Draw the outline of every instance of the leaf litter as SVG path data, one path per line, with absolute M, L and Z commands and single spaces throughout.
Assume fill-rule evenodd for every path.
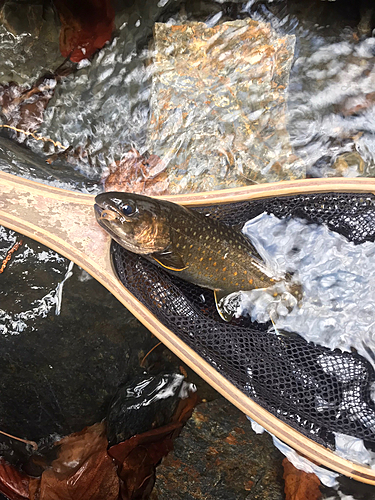
M 40 477 L 31 477 L 0 458 L 0 492 L 12 500 L 83 500 L 138 500 L 147 498 L 154 485 L 156 465 L 173 449 L 173 442 L 192 413 L 199 400 L 196 391 L 191 391 L 185 399 L 181 399 L 170 423 L 137 435 L 108 448 L 107 424 L 105 420 L 87 427 L 81 431 L 69 435 L 56 442 L 57 457 L 49 466 L 45 466 Z

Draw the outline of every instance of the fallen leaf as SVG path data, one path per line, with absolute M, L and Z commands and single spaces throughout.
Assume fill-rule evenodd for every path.
M 30 477 L 27 475 L 19 471 L 13 466 L 9 464 L 4 460 L 0 457 L 0 492 L 2 493 L 12 500 L 22 500 L 29 499 L 29 487 Z
M 320 490 L 320 480 L 314 473 L 307 473 L 296 468 L 291 463 L 286 457 L 283 461 L 284 472 L 283 476 L 285 483 L 285 490 L 286 500 L 318 500 L 322 498 L 322 494 Z
M 139 154 L 137 150 L 133 149 L 125 154 L 122 159 L 113 163 L 109 167 L 110 173 L 104 181 L 105 191 L 130 191 L 150 195 L 160 195 L 165 193 L 168 188 L 168 179 L 165 171 L 166 165 L 157 155 L 150 155 L 149 159 Z
M 41 478 L 31 480 L 30 487 L 30 500 L 117 500 L 118 498 L 120 484 L 115 465 L 107 453 L 107 443 L 105 424 L 99 423 L 87 428 L 80 432 L 69 435 L 56 444 L 60 447 L 58 458 L 52 462 L 52 467 L 44 471 Z
M 0 86 L 0 100 L 1 114 L 6 125 L 21 130 L 26 133 L 32 132 L 38 129 L 43 122 L 44 116 L 44 112 L 55 91 L 56 86 L 60 82 L 61 78 L 70 74 L 74 71 L 75 66 L 68 62 L 65 62 L 52 73 L 46 73 L 39 78 L 32 87 L 27 87 L 11 82 Z
M 90 58 L 97 50 L 102 48 L 106 42 L 110 40 L 114 29 L 114 22 L 115 14 L 111 4 L 111 0 L 53 0 L 61 22 L 60 39 L 60 51 L 63 57 L 69 58 L 73 62 L 78 62 L 84 59 Z
M 107 450 L 108 445 L 105 422 L 98 423 L 65 437 L 56 443 L 58 450 L 57 459 L 37 478 L 31 477 L 21 472 L 0 458 L 0 492 L 12 500 L 146 500 L 151 492 L 155 479 L 155 467 L 160 461 L 173 447 L 173 441 L 178 435 L 198 402 L 197 392 L 191 392 L 186 399 L 181 399 L 170 424 L 135 436 Z

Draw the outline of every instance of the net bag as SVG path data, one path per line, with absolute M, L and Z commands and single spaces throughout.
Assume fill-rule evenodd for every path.
M 335 449 L 335 432 L 363 439 L 372 449 L 375 445 L 375 406 L 370 394 L 375 378 L 374 370 L 367 360 L 355 353 L 348 353 L 330 349 L 305 341 L 298 333 L 281 335 L 269 330 L 270 325 L 253 322 L 248 318 L 242 317 L 226 324 L 217 314 L 212 291 L 181 280 L 157 267 L 140 256 L 130 253 L 113 241 L 111 248 L 113 266 L 122 284 L 167 328 L 173 332 L 228 380 L 258 404 L 278 418 L 316 442 L 330 449 Z M 311 223 L 324 224 L 331 230 L 339 233 L 355 244 L 375 241 L 375 199 L 374 195 L 325 193 L 326 194 L 299 195 L 200 207 L 196 209 L 228 225 L 238 226 L 263 213 L 272 214 L 280 218 L 289 217 L 301 218 Z

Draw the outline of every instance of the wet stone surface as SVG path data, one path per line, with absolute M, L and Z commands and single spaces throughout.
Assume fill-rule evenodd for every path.
M 258 435 L 253 432 L 250 424 L 245 415 L 222 397 L 213 401 L 199 405 L 175 442 L 174 451 L 168 455 L 157 469 L 156 483 L 151 496 L 152 500 L 194 500 L 198 499 L 213 500 L 280 500 L 284 498 L 284 486 L 282 478 L 282 455 L 273 445 L 270 435 Z
M 166 372 L 183 373 L 189 382 L 195 383 L 202 398 L 213 399 L 217 393 L 162 345 L 145 356 L 159 342 L 106 289 L 80 268 L 50 249 L 1 226 L 0 227 L 0 264 L 14 244 L 22 239 L 23 243 L 13 255 L 1 275 L 0 300 L 0 430 L 11 434 L 38 442 L 40 455 L 45 456 L 51 444 L 60 437 L 78 431 L 106 417 L 111 402 L 120 386 L 146 374 L 155 375 Z M 31 452 L 24 444 L 0 435 L 0 454 L 9 461 L 21 465 L 29 473 L 39 473 L 25 464 Z
M 0 304 L 1 331 L 0 340 L 0 353 L 1 373 L 0 430 L 37 441 L 50 442 L 58 435 L 64 435 L 81 430 L 85 426 L 101 420 L 106 416 L 107 408 L 119 385 L 144 372 L 139 361 L 155 343 L 150 334 L 108 291 L 76 265 L 72 269 L 72 275 L 64 282 L 60 314 L 55 314 L 58 303 L 58 291 L 69 267 L 69 261 L 30 239 L 23 238 L 23 244 L 13 256 L 1 277 Z M 16 236 L 13 232 L 1 228 L 0 257 L 1 262 Z M 2 437 L 0 441 L 1 452 L 10 460 L 7 439 Z
M 1 47 L 0 70 L 0 83 L 7 81 L 13 81 L 21 85 L 29 84 L 43 72 L 47 70 L 52 70 L 61 64 L 64 60 L 59 51 L 59 35 L 60 23 L 52 5 L 47 2 L 31 1 L 23 2 L 7 0 L 0 2 L 0 33 Z

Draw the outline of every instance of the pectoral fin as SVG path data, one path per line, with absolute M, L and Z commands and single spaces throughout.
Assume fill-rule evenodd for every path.
M 221 299 L 224 299 L 228 294 L 228 292 L 224 292 L 223 290 L 217 289 L 219 290 L 214 290 L 214 294 L 217 311 L 221 318 L 225 321 L 229 322 L 232 318 L 234 313 L 224 307 L 224 300 Z
M 181 271 L 185 270 L 189 266 L 186 266 L 181 256 L 177 254 L 173 254 L 172 252 L 166 252 L 164 253 L 156 253 L 151 255 L 150 257 L 163 267 L 168 270 L 175 271 Z

